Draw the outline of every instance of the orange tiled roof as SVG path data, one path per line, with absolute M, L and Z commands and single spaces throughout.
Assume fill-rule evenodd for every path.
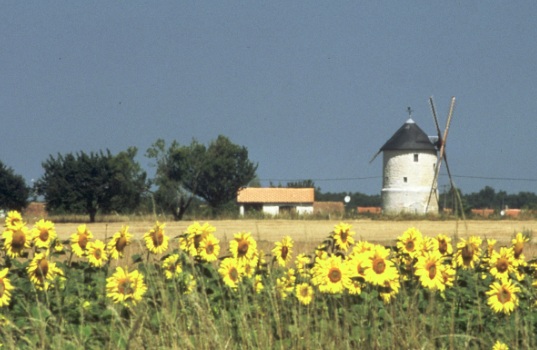
M 314 203 L 314 188 L 244 188 L 239 190 L 237 200 L 240 203 Z

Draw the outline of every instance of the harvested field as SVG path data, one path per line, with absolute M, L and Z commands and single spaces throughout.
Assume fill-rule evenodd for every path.
M 500 244 L 507 244 L 516 232 L 537 232 L 537 220 L 496 220 L 438 221 L 419 220 L 401 221 L 375 220 L 349 220 L 344 222 L 351 224 L 356 233 L 355 238 L 383 244 L 393 244 L 396 238 L 410 227 L 415 227 L 428 236 L 434 236 L 441 233 L 454 237 L 466 237 L 472 235 L 477 235 L 483 238 L 496 238 Z M 235 232 L 250 232 L 258 242 L 261 249 L 267 252 L 275 241 L 279 240 L 286 235 L 291 236 L 295 242 L 296 251 L 309 251 L 325 239 L 339 221 L 307 220 L 213 220 L 208 222 L 216 227 L 216 235 L 221 241 L 223 246 L 227 246 L 226 242 L 233 238 Z M 90 230 L 96 239 L 106 239 L 120 229 L 123 224 L 129 225 L 129 230 L 137 240 L 153 226 L 154 222 L 146 221 L 99 223 L 88 224 Z M 175 222 L 166 222 L 166 232 L 170 237 L 174 237 L 184 232 L 193 221 L 185 221 Z M 67 239 L 78 227 L 78 223 L 56 223 L 56 230 L 61 239 Z

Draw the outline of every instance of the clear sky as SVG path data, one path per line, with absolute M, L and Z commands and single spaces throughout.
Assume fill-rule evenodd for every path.
M 381 193 L 382 158 L 369 163 L 372 156 L 408 118 L 407 107 L 412 107 L 414 121 L 429 134 L 436 134 L 428 100 L 433 95 L 443 130 L 451 96 L 458 98 L 447 142 L 450 169 L 463 193 L 477 192 L 486 185 L 512 193 L 523 191 L 537 192 L 537 163 L 535 155 L 537 127 L 537 2 L 533 1 L 263 1 L 178 1 L 174 2 L 104 1 L 4 1 L 0 6 L 0 159 L 29 182 L 44 175 L 41 163 L 52 154 L 109 149 L 114 154 L 133 146 L 139 148 L 139 159 L 151 178 L 155 173 L 144 153 L 157 138 L 189 144 L 193 138 L 207 144 L 221 134 L 248 148 L 251 161 L 259 162 L 258 175 L 264 184 L 311 178 L 323 191 Z M 449 182 L 443 170 L 439 180 L 440 188 Z

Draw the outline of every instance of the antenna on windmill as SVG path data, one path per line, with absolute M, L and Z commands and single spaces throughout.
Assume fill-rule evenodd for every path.
M 435 107 L 434 102 L 432 97 L 430 97 L 429 100 L 434 121 L 438 136 L 435 146 L 439 153 L 438 157 L 438 161 L 436 165 L 432 184 L 426 207 L 426 213 L 428 210 L 432 196 L 435 195 L 438 203 L 437 181 L 442 161 L 444 161 L 446 165 L 446 168 L 452 190 L 456 190 L 451 173 L 449 167 L 446 152 L 446 143 L 450 125 L 454 110 L 455 102 L 455 97 L 452 97 L 448 114 L 446 125 L 443 134 L 440 129 Z M 459 197 L 458 192 L 457 190 L 457 194 Z

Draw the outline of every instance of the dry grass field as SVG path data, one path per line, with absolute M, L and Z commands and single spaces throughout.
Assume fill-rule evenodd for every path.
M 360 239 L 390 245 L 394 243 L 397 237 L 410 227 L 417 227 L 424 235 L 433 236 L 442 233 L 450 236 L 463 238 L 472 235 L 477 235 L 483 238 L 494 238 L 501 244 L 509 244 L 512 237 L 518 232 L 530 233 L 537 232 L 537 220 L 474 220 L 458 221 L 452 220 L 440 221 L 418 220 L 399 221 L 379 220 L 349 220 L 344 222 L 351 224 L 356 232 L 355 239 Z M 216 227 L 216 235 L 221 241 L 222 246 L 226 249 L 228 241 L 232 239 L 235 232 L 250 232 L 257 241 L 260 248 L 265 252 L 269 252 L 274 242 L 279 240 L 286 235 L 291 236 L 295 242 L 295 252 L 310 252 L 327 237 L 334 227 L 340 221 L 320 220 L 211 220 L 210 224 Z M 114 222 L 106 223 L 100 222 L 87 225 L 95 238 L 103 240 L 110 237 L 124 225 L 129 225 L 129 231 L 138 239 L 155 224 L 151 221 L 134 221 L 132 222 Z M 177 236 L 185 231 L 192 221 L 166 222 L 166 234 L 171 237 Z M 56 231 L 61 239 L 66 239 L 74 232 L 80 223 L 56 223 Z M 537 255 L 537 247 L 528 247 L 525 254 L 533 256 Z M 535 250 L 536 254 L 527 254 L 531 252 Z M 532 246 L 536 245 L 534 240 Z

